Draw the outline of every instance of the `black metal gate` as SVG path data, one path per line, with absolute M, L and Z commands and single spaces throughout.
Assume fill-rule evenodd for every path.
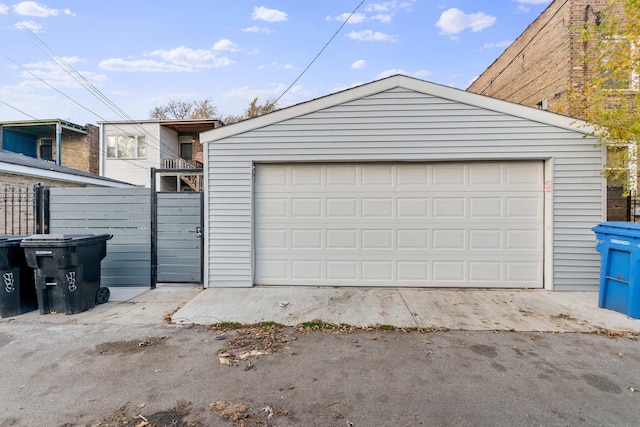
M 27 185 L 21 186 L 5 185 L 0 196 L 0 234 L 9 235 L 20 235 L 41 234 L 48 233 L 48 200 L 49 196 L 48 187 L 37 184 L 32 186 Z

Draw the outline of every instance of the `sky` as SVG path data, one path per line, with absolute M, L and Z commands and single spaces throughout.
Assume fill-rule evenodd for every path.
M 0 0 L 0 121 L 53 119 L 58 118 L 82 125 L 107 120 L 148 120 L 152 109 L 171 100 L 211 100 L 220 117 L 241 114 L 252 99 L 278 99 L 278 107 L 283 108 L 395 74 L 402 74 L 465 90 L 549 4 L 551 0 L 183 0 L 60 0 L 9 2 Z

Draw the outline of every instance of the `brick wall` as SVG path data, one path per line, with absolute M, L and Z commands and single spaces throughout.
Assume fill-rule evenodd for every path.
M 32 186 L 39 183 L 46 186 L 59 187 L 86 187 L 86 184 L 77 183 L 47 179 L 12 174 L 4 172 L 0 172 L 0 188 L 4 188 L 6 186 L 15 186 L 17 187 Z
M 578 29 L 584 25 L 585 18 L 591 23 L 595 22 L 596 14 L 608 4 L 608 0 L 555 0 L 548 7 L 505 51 L 484 73 L 469 86 L 468 91 L 486 95 L 537 108 L 541 102 L 545 101 L 549 111 L 563 112 L 567 109 L 566 94 L 568 85 L 573 84 L 579 85 L 585 77 L 584 64 L 582 60 L 586 47 L 582 40 Z
M 84 187 L 87 185 L 81 184 L 12 174 L 4 172 L 0 172 L 0 234 L 35 234 L 34 185 L 39 184 L 55 187 Z
M 79 134 L 63 135 L 62 144 L 61 160 L 62 166 L 94 174 L 99 174 L 99 128 L 87 123 L 86 128 L 88 132 L 87 135 Z
M 540 16 L 506 49 L 504 53 L 489 66 L 486 71 L 469 86 L 468 91 L 538 108 L 543 101 L 549 111 L 567 114 L 581 119 L 581 110 L 570 107 L 567 95 L 568 86 L 580 87 L 588 76 L 588 69 L 583 58 L 589 47 L 582 40 L 579 29 L 583 27 L 585 21 L 595 24 L 596 14 L 609 4 L 609 0 L 554 0 Z M 609 183 L 608 198 L 607 219 L 624 221 L 626 217 L 626 198 L 622 197 L 623 189 Z

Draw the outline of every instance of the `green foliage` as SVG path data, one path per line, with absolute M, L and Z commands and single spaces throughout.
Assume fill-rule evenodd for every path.
M 625 185 L 630 184 L 629 166 L 635 158 L 636 147 L 640 138 L 640 0 L 610 0 L 608 7 L 598 13 L 598 19 L 593 23 L 586 23 L 579 31 L 586 50 L 582 59 L 584 70 L 584 81 L 580 84 L 576 84 L 569 89 L 569 104 L 568 113 L 584 120 L 594 126 L 594 133 L 608 149 L 607 165 L 604 172 L 608 177 Z

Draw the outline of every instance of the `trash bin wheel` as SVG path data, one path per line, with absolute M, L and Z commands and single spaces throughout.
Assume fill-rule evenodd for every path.
M 110 292 L 109 288 L 105 287 L 100 287 L 97 292 L 96 295 L 96 303 L 98 304 L 102 304 L 108 302 L 110 296 Z

